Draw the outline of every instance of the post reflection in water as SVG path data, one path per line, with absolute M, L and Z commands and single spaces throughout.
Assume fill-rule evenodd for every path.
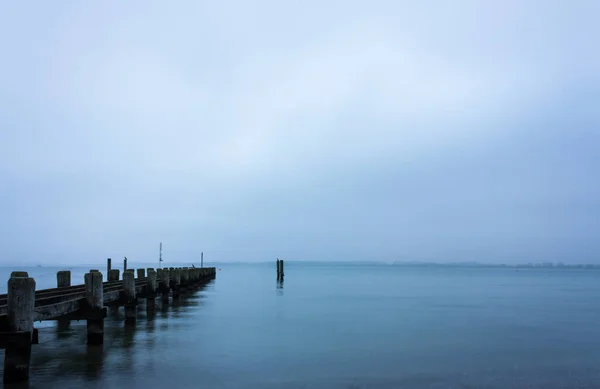
M 136 329 L 136 325 L 125 325 L 123 328 L 123 347 L 122 362 L 119 367 L 123 370 L 130 371 L 134 368 L 134 352 Z
M 284 282 L 283 279 L 277 281 L 277 295 L 282 296 L 283 294 L 283 286 Z
M 86 378 L 91 379 L 96 379 L 100 377 L 102 373 L 104 365 L 104 350 L 103 345 L 89 345 L 86 347 L 85 360 L 85 374 Z

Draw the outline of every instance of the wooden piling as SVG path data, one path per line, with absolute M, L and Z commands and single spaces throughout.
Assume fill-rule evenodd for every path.
M 127 259 L 128 258 L 124 257 L 124 273 L 127 269 Z
M 4 375 L 3 382 L 7 384 L 27 381 L 29 378 L 32 336 L 33 332 L 35 297 L 35 288 L 36 284 L 34 279 L 29 277 L 27 272 L 13 272 L 8 282 L 7 309 L 7 314 L 9 329 L 14 335 L 18 335 L 9 340 L 6 346 L 4 362 Z
M 180 270 L 180 282 L 183 287 L 187 287 L 189 283 L 189 269 L 186 267 L 185 267 Z
M 107 275 L 109 274 L 112 268 L 112 262 L 111 258 L 107 258 Z
M 147 311 L 155 311 L 155 301 L 157 286 L 157 274 L 155 270 L 150 267 L 147 272 L 148 277 L 147 280 L 147 290 L 146 288 L 147 298 L 146 305 Z
M 87 321 L 87 343 L 90 345 L 96 345 L 103 344 L 104 326 L 104 312 L 103 307 L 104 303 L 103 280 L 103 276 L 101 272 L 97 271 L 91 271 L 84 276 L 85 281 L 86 299 L 87 307 L 86 311 Z
M 108 274 L 108 281 L 111 282 L 119 281 L 120 277 L 120 270 L 118 269 L 111 269 Z
M 58 288 L 65 287 L 70 287 L 71 285 L 71 272 L 66 270 L 65 271 L 61 271 L 57 272 L 57 286 Z
M 178 268 L 174 269 L 169 273 L 172 273 L 170 285 L 173 292 L 173 298 L 178 298 L 180 294 L 181 274 L 181 269 Z
M 165 269 L 161 269 L 163 274 L 162 281 L 162 300 L 163 302 L 167 302 L 169 298 L 170 290 L 170 277 L 171 271 L 167 268 L 163 268 Z
M 284 260 L 279 260 L 280 272 L 280 280 L 283 280 L 285 274 L 284 269 Z
M 123 283 L 125 303 L 125 320 L 126 324 L 135 324 L 136 320 L 136 308 L 137 304 L 135 282 L 134 273 L 129 271 L 123 272 Z
M 276 266 L 277 280 L 281 279 L 280 278 L 280 272 L 281 274 L 280 265 L 280 261 L 278 258 L 276 262 Z
M 137 277 L 138 279 L 145 278 L 145 269 L 141 268 L 139 269 L 137 269 Z

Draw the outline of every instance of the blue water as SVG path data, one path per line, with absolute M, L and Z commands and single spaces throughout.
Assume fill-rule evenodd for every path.
M 148 318 L 142 305 L 136 329 L 124 328 L 122 311 L 110 312 L 106 322 L 105 344 L 102 348 L 85 346 L 85 322 L 72 322 L 68 330 L 58 331 L 56 322 L 45 322 L 40 326 L 40 345 L 34 345 L 30 388 L 224 388 L 307 388 L 412 388 L 416 389 L 459 388 L 600 388 L 600 270 L 497 269 L 408 268 L 387 266 L 320 266 L 287 262 L 285 283 L 277 286 L 274 265 L 221 265 L 215 281 L 176 306 L 158 307 L 155 318 Z M 55 268 L 28 269 L 40 288 L 55 286 Z M 85 269 L 74 269 L 73 283 L 84 275 Z M 0 269 L 0 277 L 7 279 L 10 269 Z

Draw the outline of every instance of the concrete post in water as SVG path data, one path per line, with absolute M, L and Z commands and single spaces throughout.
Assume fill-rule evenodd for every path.
M 58 288 L 71 286 L 71 272 L 69 271 L 60 271 L 58 272 L 57 273 L 57 286 Z
M 29 277 L 27 272 L 13 272 L 8 282 L 7 307 L 7 318 L 10 332 L 25 332 L 20 336 L 16 336 L 7 343 L 6 347 L 4 361 L 4 383 L 7 384 L 27 381 L 29 378 L 29 371 L 31 355 L 31 348 L 34 319 L 35 293 L 36 282 L 33 278 Z
M 85 275 L 86 301 L 88 309 L 87 328 L 87 343 L 91 345 L 96 345 L 103 344 L 104 327 L 103 302 L 104 293 L 103 292 L 103 274 L 97 271 L 91 271 Z
M 129 271 L 123 272 L 123 284 L 125 300 L 125 320 L 126 324 L 135 324 L 136 320 L 136 304 L 137 306 L 135 283 L 134 273 Z
M 111 269 L 108 274 L 108 281 L 111 282 L 119 281 L 120 277 L 120 270 L 118 269 Z
M 145 276 L 145 269 L 141 268 L 142 269 L 137 269 L 137 278 L 144 278 Z
M 112 268 L 112 262 L 111 258 L 107 258 L 107 275 L 108 275 Z

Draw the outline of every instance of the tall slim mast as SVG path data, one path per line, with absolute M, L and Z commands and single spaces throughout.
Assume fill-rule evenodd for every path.
M 162 242 L 160 242 L 159 251 L 159 269 L 161 266 L 162 261 L 163 263 L 162 254 Z

